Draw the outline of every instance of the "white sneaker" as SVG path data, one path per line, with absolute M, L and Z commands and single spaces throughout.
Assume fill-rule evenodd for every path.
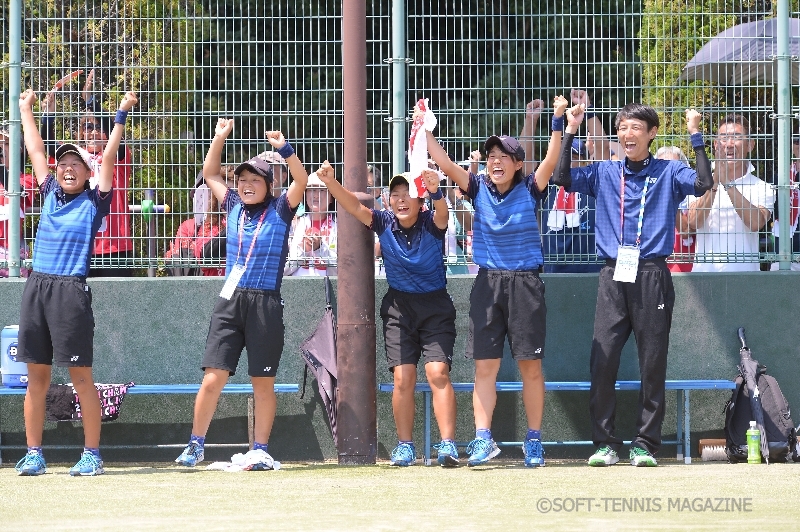
M 602 446 L 588 459 L 588 466 L 603 467 L 613 465 L 619 462 L 619 458 L 618 453 L 609 446 Z

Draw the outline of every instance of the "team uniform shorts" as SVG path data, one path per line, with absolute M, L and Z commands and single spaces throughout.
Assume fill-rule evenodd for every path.
M 502 359 L 506 335 L 514 360 L 538 360 L 544 357 L 546 326 L 545 288 L 537 271 L 493 270 L 481 268 L 476 276 L 470 295 L 470 314 L 469 333 L 466 356 L 475 360 L 491 359 Z
M 284 345 L 283 301 L 279 292 L 256 289 L 236 288 L 230 300 L 219 297 L 212 313 L 205 353 L 202 362 L 202 369 L 210 368 L 226 370 L 234 376 L 243 348 L 247 350 L 249 374 L 252 377 L 274 377 L 277 371 Z
M 64 367 L 91 367 L 93 362 L 93 341 L 95 322 L 92 309 L 92 292 L 83 277 L 46 274 L 33 271 L 28 278 L 23 291 L 20 312 L 20 321 L 18 341 L 18 360 L 27 363 L 54 365 Z
M 390 288 L 383 299 L 380 312 L 383 322 L 384 338 L 389 369 L 404 364 L 417 364 L 422 356 L 426 362 L 445 362 L 451 367 L 456 335 L 455 319 L 457 313 L 449 295 L 445 289 L 423 294 L 408 293 Z

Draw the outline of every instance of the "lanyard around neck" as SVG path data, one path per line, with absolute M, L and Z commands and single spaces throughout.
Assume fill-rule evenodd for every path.
M 622 163 L 620 174 L 621 183 L 620 188 L 620 240 L 622 245 L 624 245 L 624 192 L 625 188 L 624 165 L 624 160 Z M 642 190 L 640 208 L 635 246 L 639 248 L 642 229 L 646 195 L 649 185 L 649 178 L 645 175 L 645 184 Z
M 252 238 L 248 253 L 245 259 L 244 268 L 246 269 L 248 262 L 261 229 L 263 221 L 267 212 L 266 208 L 260 218 Z M 242 204 L 242 211 L 239 220 L 238 235 L 239 239 L 237 256 L 235 264 L 238 264 L 238 260 L 241 253 L 243 236 L 244 232 L 243 229 L 245 217 L 245 208 Z

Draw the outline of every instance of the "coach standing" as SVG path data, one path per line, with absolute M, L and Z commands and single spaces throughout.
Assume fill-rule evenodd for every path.
M 686 110 L 687 127 L 697 159 L 697 172 L 678 162 L 655 159 L 648 150 L 658 131 L 659 117 L 653 108 L 632 102 L 621 109 L 615 123 L 624 154 L 623 161 L 599 161 L 586 166 L 570 169 L 572 141 L 584 117 L 583 105 L 578 105 L 567 111 L 568 122 L 554 179 L 556 185 L 565 187 L 566 191 L 584 193 L 596 198 L 596 244 L 598 257 L 606 260 L 600 274 L 590 364 L 591 377 L 590 413 L 594 443 L 598 449 L 588 462 L 592 467 L 617 464 L 623 440 L 615 436 L 616 395 L 615 386 L 622 350 L 632 331 L 636 339 L 641 377 L 636 435 L 630 449 L 630 464 L 637 466 L 657 466 L 654 456 L 660 446 L 664 409 L 667 356 L 675 289 L 665 260 L 672 253 L 675 219 L 679 204 L 688 195 L 701 195 L 712 186 L 713 179 L 699 126 L 701 115 L 693 109 Z

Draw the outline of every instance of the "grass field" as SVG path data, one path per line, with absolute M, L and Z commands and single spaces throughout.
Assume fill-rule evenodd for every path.
M 168 464 L 107 464 L 104 477 L 71 478 L 67 473 L 68 465 L 49 466 L 47 476 L 18 478 L 10 464 L 0 467 L 0 530 L 203 530 L 525 530 L 544 527 L 557 530 L 688 530 L 797 529 L 800 517 L 800 465 L 780 464 L 759 466 L 711 462 L 688 465 L 664 460 L 658 468 L 635 468 L 623 462 L 610 468 L 591 468 L 575 461 L 550 461 L 544 469 L 526 469 L 517 462 L 496 461 L 484 467 L 448 469 L 418 466 L 400 469 L 382 463 L 376 466 L 344 467 L 333 464 L 284 464 L 280 471 L 227 473 L 215 471 L 179 469 Z

